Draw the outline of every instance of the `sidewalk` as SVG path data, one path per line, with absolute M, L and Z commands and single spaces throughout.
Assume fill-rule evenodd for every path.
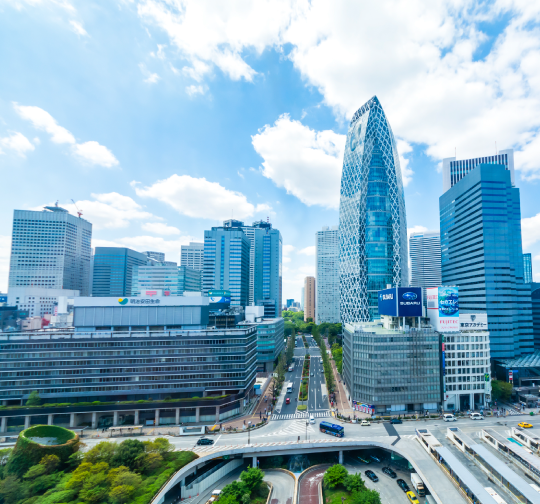
M 223 422 L 222 427 L 225 429 L 230 427 L 232 429 L 236 428 L 241 430 L 245 424 L 247 429 L 247 427 L 249 420 L 254 425 L 261 422 L 263 417 L 269 417 L 269 408 L 271 408 L 271 397 L 268 391 L 270 390 L 273 385 L 273 377 L 272 380 L 268 386 L 266 394 L 262 395 L 259 401 L 251 413 L 239 418 L 237 418 L 229 422 Z M 265 397 L 267 398 L 267 402 L 265 402 Z

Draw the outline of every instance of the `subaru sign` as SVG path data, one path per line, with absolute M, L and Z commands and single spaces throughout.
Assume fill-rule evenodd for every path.
M 378 292 L 378 299 L 379 315 L 383 315 L 403 317 L 422 317 L 422 289 L 418 287 L 400 287 L 388 289 Z

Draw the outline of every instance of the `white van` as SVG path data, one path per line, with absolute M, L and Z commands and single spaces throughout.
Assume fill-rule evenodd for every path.
M 484 416 L 482 414 L 478 413 L 471 413 L 470 415 L 470 419 L 475 420 L 484 420 Z
M 444 417 L 444 421 L 446 422 L 450 422 L 457 421 L 456 417 L 452 414 L 445 414 Z
M 310 415 L 309 419 L 309 423 L 311 424 L 315 424 L 315 419 L 313 415 Z

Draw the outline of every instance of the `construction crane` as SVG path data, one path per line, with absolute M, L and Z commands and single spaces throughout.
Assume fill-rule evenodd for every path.
M 74 200 L 72 198 L 71 201 L 72 201 L 74 205 L 77 210 L 78 217 L 79 217 L 80 219 L 83 214 L 82 210 L 79 210 Z

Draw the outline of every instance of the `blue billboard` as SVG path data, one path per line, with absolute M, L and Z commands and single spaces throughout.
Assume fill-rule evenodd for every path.
M 379 291 L 378 296 L 379 315 L 383 315 L 403 317 L 422 317 L 422 289 L 419 287 L 400 287 Z
M 0 303 L 7 303 L 8 299 L 8 296 L 6 295 L 0 295 Z

